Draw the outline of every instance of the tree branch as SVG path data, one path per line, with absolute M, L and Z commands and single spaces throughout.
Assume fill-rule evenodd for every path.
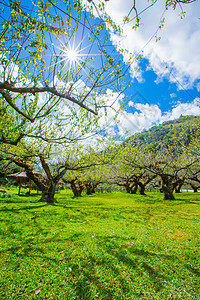
M 9 91 L 14 93 L 27 94 L 29 93 L 34 95 L 37 93 L 46 93 L 44 92 L 50 93 L 61 98 L 66 99 L 74 103 L 92 113 L 96 115 L 97 115 L 97 112 L 84 104 L 73 97 L 72 97 L 66 93 L 62 93 L 56 90 L 56 88 L 47 86 L 45 87 L 16 87 L 6 82 L 4 83 L 0 83 L 0 92 L 7 102 L 20 114 L 24 116 L 24 117 L 32 122 L 34 122 L 36 118 L 33 118 L 26 114 L 22 111 L 12 102 L 12 98 L 8 92 Z M 37 116 L 38 119 L 41 116 Z
M 0 92 L 1 94 L 10 106 L 17 112 L 21 115 L 25 117 L 27 119 L 32 122 L 34 122 L 34 118 L 33 118 L 22 111 L 14 104 L 16 103 L 13 103 L 12 98 L 9 92 L 3 89 L 1 91 L 1 87 L 2 83 L 0 83 Z
M 12 145 L 17 145 L 18 143 L 25 135 L 21 133 L 18 138 L 14 139 L 16 140 L 11 140 L 7 138 L 3 137 L 5 136 L 3 134 L 2 137 L 0 139 L 0 143 L 2 143 Z

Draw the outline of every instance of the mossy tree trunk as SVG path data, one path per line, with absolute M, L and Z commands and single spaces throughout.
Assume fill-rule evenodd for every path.
M 77 179 L 77 176 L 75 179 L 67 180 L 63 178 L 64 179 L 62 179 L 64 183 L 66 183 L 70 184 L 72 191 L 74 195 L 74 197 L 81 197 L 82 193 L 84 189 L 84 183 L 81 181 Z
M 97 186 L 102 182 L 98 182 L 86 181 L 88 182 L 84 182 L 84 184 L 86 188 L 86 193 L 87 195 L 91 195 L 95 193 Z
M 48 187 L 47 189 L 42 192 L 42 196 L 40 200 L 41 202 L 54 203 L 55 201 L 55 199 L 56 185 L 53 181 Z
M 51 173 L 49 165 L 48 165 L 43 157 L 40 157 L 40 160 L 43 168 L 46 174 L 48 179 L 47 182 L 47 187 L 43 192 L 40 201 L 49 203 L 53 203 L 56 202 L 55 197 L 56 188 L 59 182 L 65 174 L 68 168 L 66 165 L 60 166 L 55 174 L 53 174 Z
M 17 165 L 24 168 L 28 177 L 34 182 L 40 191 L 42 191 L 42 196 L 40 200 L 38 201 L 49 203 L 51 204 L 55 202 L 55 194 L 57 185 L 60 180 L 64 175 L 66 173 L 67 169 L 68 166 L 64 165 L 59 167 L 57 172 L 54 173 L 56 174 L 51 174 L 50 168 L 43 157 L 40 156 L 40 161 L 42 165 L 44 171 L 45 171 L 47 178 L 41 178 L 36 174 L 34 172 L 31 166 L 25 161 L 13 160 Z
M 173 177 L 171 177 L 167 175 L 161 175 L 162 183 L 162 188 L 164 195 L 164 200 L 175 200 L 175 198 L 173 194 L 174 189 L 173 184 Z

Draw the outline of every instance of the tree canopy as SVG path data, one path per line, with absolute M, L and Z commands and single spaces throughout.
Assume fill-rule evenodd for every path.
M 123 92 L 123 62 L 115 59 L 118 54 L 114 47 L 109 47 L 109 34 L 103 21 L 96 22 L 92 14 L 83 9 L 81 1 L 61 1 L 57 2 L 49 0 L 41 1 L 6 1 L 0 12 L 2 29 L 0 35 L 0 81 L 1 111 L 8 107 L 11 112 L 10 117 L 15 125 L 15 136 L 11 136 L 2 130 L 0 138 L 1 142 L 17 143 L 24 136 L 42 138 L 47 141 L 63 139 L 73 140 L 83 135 L 87 130 L 91 132 L 97 119 L 95 117 L 101 108 L 112 105 L 105 101 L 108 89 L 119 93 Z M 99 38 L 99 32 L 103 33 L 103 38 Z M 87 120 L 83 126 L 80 124 Z

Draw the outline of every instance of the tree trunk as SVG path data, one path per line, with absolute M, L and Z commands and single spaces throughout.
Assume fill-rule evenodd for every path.
M 179 178 L 177 181 L 176 179 L 173 185 L 174 185 L 175 194 L 176 193 L 181 193 L 181 187 L 183 186 L 184 180 Z
M 60 179 L 63 177 L 67 170 L 67 166 L 64 165 L 62 169 L 61 166 L 54 176 L 51 173 L 50 168 L 43 157 L 40 156 L 40 160 L 43 168 L 47 176 L 47 179 L 43 178 L 39 178 L 39 176 L 35 175 L 31 167 L 26 162 L 22 161 L 18 161 L 14 159 L 12 160 L 19 166 L 25 168 L 26 173 L 29 178 L 30 179 L 34 182 L 38 189 L 42 191 L 42 196 L 40 200 L 39 201 L 50 203 L 54 203 L 55 201 L 54 197 L 56 191 L 56 187 Z
M 95 190 L 98 185 L 99 183 L 100 185 L 100 182 L 96 183 L 89 182 L 85 182 L 84 184 L 86 188 L 86 193 L 87 195 L 91 195 L 95 193 Z
M 124 184 L 127 193 L 134 194 L 136 194 L 137 190 L 137 185 L 133 184 L 135 185 L 130 185 L 128 182 L 125 186 Z
M 164 200 L 175 200 L 175 198 L 173 194 L 173 189 L 172 178 L 168 178 L 170 177 L 166 175 L 167 176 L 162 176 L 162 188 L 164 195 Z
M 164 200 L 175 200 L 175 198 L 173 194 L 173 193 L 174 192 L 169 189 L 163 189 L 164 195 Z
M 131 186 L 131 194 L 136 194 L 137 192 L 138 186 L 135 182 L 135 184 Z
M 193 186 L 192 188 L 194 193 L 197 193 L 198 192 L 198 188 Z
M 192 184 L 190 184 L 190 185 L 193 190 L 193 192 L 197 193 L 198 192 L 198 188 L 200 188 Z
M 42 196 L 40 200 L 38 201 L 49 203 L 53 204 L 52 203 L 56 202 L 54 198 L 56 190 L 56 185 L 53 181 L 48 188 L 46 190 L 42 191 Z
M 139 187 L 139 191 L 140 195 L 147 195 L 145 193 L 145 189 L 146 185 L 141 182 L 138 183 Z
M 20 179 L 19 181 L 19 187 L 18 194 L 20 197 L 21 193 L 20 195 L 22 183 Z
M 91 182 L 86 182 L 88 183 L 85 183 L 86 190 L 86 194 L 89 195 L 93 194 L 94 192 L 94 188 Z
M 181 193 L 181 190 L 182 184 L 178 185 L 175 189 L 175 193 Z
M 81 197 L 82 191 L 84 190 L 84 186 L 83 183 L 78 182 L 77 184 L 77 180 L 71 180 L 70 183 L 74 196 L 75 197 Z
M 164 200 L 175 200 L 175 198 L 173 194 L 173 189 L 171 189 L 171 188 L 167 186 L 164 186 L 162 187 L 164 195 Z
M 136 194 L 138 186 L 137 185 L 137 184 L 132 185 L 134 184 L 126 184 L 125 186 L 124 184 L 127 193 L 134 194 Z

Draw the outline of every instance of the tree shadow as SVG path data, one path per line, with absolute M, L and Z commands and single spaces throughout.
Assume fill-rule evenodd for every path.
M 2 211 L 14 212 L 26 210 L 37 209 L 47 206 L 47 204 L 41 204 L 39 205 L 35 206 L 37 205 L 28 206 L 17 208 L 10 208 L 4 207 L 1 209 L 0 210 L 0 211 L 4 212 Z
M 34 244 L 34 240 L 32 238 L 28 238 L 24 240 L 23 241 L 22 245 L 18 246 L 13 246 L 6 248 L 8 249 L 1 250 L 1 254 L 8 252 L 14 255 L 17 255 L 18 258 L 32 257 L 34 259 L 37 257 L 41 258 L 44 260 L 51 261 L 55 263 L 59 263 L 60 260 L 52 257 L 47 256 L 44 249 Z M 59 235 L 56 235 L 50 238 L 45 239 L 45 244 L 48 244 L 53 242 L 57 243 L 64 242 L 75 242 L 79 237 L 80 239 L 81 234 L 76 234 L 76 233 L 67 238 L 63 238 L 57 236 Z M 18 233 L 16 231 L 12 231 L 16 233 Z M 21 232 L 19 231 L 18 231 L 19 234 Z
M 171 277 L 163 274 L 163 270 L 155 267 L 154 260 L 158 261 L 163 260 L 166 267 L 170 262 L 179 261 L 178 257 L 171 255 L 161 254 L 139 248 L 134 245 L 127 245 L 127 239 L 117 235 L 104 237 L 100 236 L 95 238 L 94 242 L 98 248 L 98 252 L 93 253 L 91 248 L 86 258 L 83 254 L 81 261 L 71 260 L 70 254 L 68 255 L 66 244 L 75 246 L 79 244 L 86 242 L 84 233 L 74 233 L 66 238 L 61 237 L 59 234 L 44 238 L 45 246 L 51 247 L 56 244 L 53 254 L 48 255 L 46 249 L 29 238 L 21 241 L 21 245 L 15 245 L 6 249 L 1 251 L 2 255 L 7 252 L 11 254 L 12 258 L 7 262 L 16 272 L 20 266 L 20 261 L 28 259 L 40 261 L 48 263 L 48 269 L 52 264 L 59 265 L 64 261 L 63 268 L 67 268 L 69 262 L 72 269 L 70 275 L 73 279 L 70 283 L 74 291 L 76 299 L 94 299 L 94 289 L 107 300 L 116 299 L 140 299 L 144 299 L 142 287 L 138 288 L 139 292 L 137 290 L 137 282 L 134 277 L 138 276 L 139 280 L 142 278 L 152 283 L 154 293 L 162 293 L 162 289 L 166 288 L 166 282 L 171 282 Z M 199 271 L 191 266 L 186 264 L 185 268 L 199 277 Z M 124 268 L 130 270 L 126 273 L 129 278 L 123 275 Z M 46 228 L 41 228 L 39 222 L 37 223 L 40 232 Z M 62 256 L 62 248 L 66 254 Z M 131 293 L 131 297 L 125 296 Z M 15 262 L 14 257 L 18 257 Z M 120 298 L 123 294 L 125 298 Z M 114 279 L 116 281 L 116 287 Z M 118 298 L 116 295 L 120 295 Z M 65 276 L 70 276 L 66 274 Z
M 192 265 L 185 265 L 186 269 L 187 269 L 191 272 L 195 274 L 196 276 L 200 277 L 200 270 L 191 266 Z
M 165 276 L 167 275 L 162 275 L 161 271 L 157 270 L 152 267 L 150 263 L 148 263 L 149 259 L 153 260 L 153 258 L 160 259 L 158 258 L 163 258 L 169 260 L 178 259 L 173 255 L 157 254 L 157 253 L 146 251 L 136 248 L 133 246 L 129 248 L 129 253 L 126 252 L 127 245 L 122 241 L 127 242 L 127 240 L 120 237 L 114 236 L 114 241 L 112 237 L 101 238 L 98 243 L 100 247 L 101 247 L 110 255 L 116 259 L 127 267 L 131 269 L 135 269 L 136 273 L 143 277 L 143 273 L 147 273 L 150 280 L 153 284 L 156 291 L 162 290 L 164 286 L 166 281 L 171 280 Z M 119 252 L 119 241 L 121 245 Z

